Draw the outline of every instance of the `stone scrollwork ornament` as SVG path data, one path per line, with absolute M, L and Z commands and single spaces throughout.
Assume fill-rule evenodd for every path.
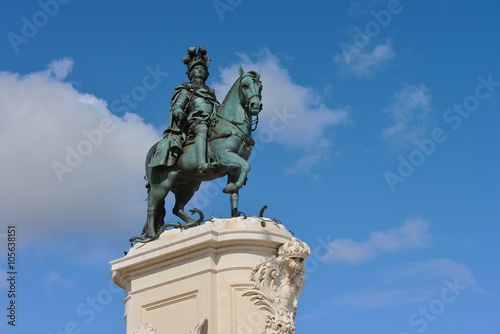
M 153 324 L 149 324 L 147 323 L 143 326 L 141 326 L 132 333 L 134 334 L 157 334 L 157 326 Z
M 186 333 L 187 334 L 202 334 L 202 330 L 207 321 L 207 318 L 205 314 L 202 319 L 196 326 L 194 330 Z
M 261 334 L 291 334 L 295 333 L 295 325 L 294 321 L 298 307 L 297 304 L 304 285 L 305 268 L 304 262 L 310 254 L 310 250 L 307 244 L 293 237 L 290 241 L 280 246 L 277 255 L 266 258 L 253 268 L 251 275 L 251 279 L 254 283 L 254 288 L 242 295 L 249 296 L 256 306 L 260 306 L 260 310 L 267 312 L 265 328 Z

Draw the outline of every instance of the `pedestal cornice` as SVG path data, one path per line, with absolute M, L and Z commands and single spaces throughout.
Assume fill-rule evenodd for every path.
M 130 249 L 125 257 L 110 262 L 113 282 L 124 290 L 132 275 L 138 275 L 145 270 L 149 271 L 158 266 L 168 266 L 171 261 L 187 261 L 200 255 L 200 251 L 206 253 L 208 248 L 213 254 L 231 251 L 231 247 L 235 246 L 240 251 L 245 248 L 249 251 L 265 248 L 271 248 L 277 250 L 280 245 L 290 240 L 293 236 L 283 225 L 279 224 L 268 218 L 256 217 L 237 217 L 208 220 L 205 224 L 186 230 L 177 229 L 165 231 L 158 239 L 145 244 L 139 243 Z M 218 268 L 215 270 L 224 270 L 224 268 Z

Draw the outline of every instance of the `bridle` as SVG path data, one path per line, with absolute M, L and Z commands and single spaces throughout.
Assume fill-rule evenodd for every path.
M 244 132 L 240 127 L 240 125 L 242 125 L 250 121 L 252 126 L 251 130 L 252 132 L 256 130 L 259 120 L 258 113 L 257 115 L 253 115 L 250 110 L 249 106 L 250 100 L 254 97 L 261 98 L 260 94 L 254 94 L 248 98 L 247 99 L 246 97 L 247 101 L 244 106 L 245 112 L 247 115 L 248 113 L 250 117 L 244 117 L 246 118 L 242 122 L 238 122 L 227 119 L 221 115 L 217 113 L 216 116 L 236 126 L 240 131 L 240 132 L 244 133 Z M 240 78 L 240 90 L 241 88 L 241 80 L 246 76 L 251 76 L 251 74 L 246 74 Z M 253 120 L 252 118 L 253 116 L 257 117 Z
M 261 99 L 261 95 L 259 94 L 253 94 L 253 95 L 247 98 L 246 97 L 247 101 L 245 104 L 244 108 L 246 112 L 250 113 L 250 119 L 252 124 L 252 128 L 251 131 L 255 131 L 257 128 L 257 127 L 259 120 L 258 113 L 257 115 L 253 115 L 250 110 L 249 106 L 250 102 L 251 99 L 255 97 L 259 98 L 259 100 Z M 243 78 L 248 76 L 252 77 L 252 81 L 254 78 L 251 74 L 247 73 L 240 78 L 240 90 L 241 88 L 241 80 L 243 80 Z M 254 116 L 256 117 L 253 121 L 252 117 Z

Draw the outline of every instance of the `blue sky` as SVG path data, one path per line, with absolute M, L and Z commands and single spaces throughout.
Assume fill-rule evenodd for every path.
M 500 334 L 499 241 L 500 230 L 499 127 L 500 82 L 498 1 L 407 1 L 270 1 L 226 0 L 189 2 L 44 0 L 1 3 L 0 17 L 0 204 L 2 275 L 7 271 L 6 226 L 17 226 L 17 327 L 6 324 L 8 283 L 4 278 L 0 284 L 0 333 L 125 333 L 123 293 L 111 284 L 108 261 L 121 257 L 129 247 L 128 239 L 141 231 L 146 215 L 143 162 L 147 151 L 160 137 L 168 121 L 168 109 L 173 89 L 187 79 L 181 59 L 189 46 L 205 45 L 212 60 L 208 82 L 222 101 L 241 64 L 246 71 L 262 69 L 263 105 L 248 183 L 241 192 L 240 209 L 253 216 L 267 203 L 267 216 L 278 218 L 314 251 L 306 263 L 308 274 L 296 321 L 297 333 L 471 333 Z M 229 215 L 229 201 L 219 182 L 205 183 L 191 203 L 209 216 Z M 67 158 L 79 149 L 85 156 Z M 85 147 L 89 135 L 95 140 Z

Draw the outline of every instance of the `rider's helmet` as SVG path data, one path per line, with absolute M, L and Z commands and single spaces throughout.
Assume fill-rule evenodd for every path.
M 191 70 L 197 65 L 203 65 L 206 71 L 206 75 L 205 80 L 208 78 L 209 74 L 208 70 L 208 66 L 211 62 L 210 58 L 206 56 L 207 50 L 203 46 L 199 46 L 197 54 L 196 52 L 196 48 L 192 47 L 188 48 L 188 54 L 183 57 L 182 60 L 187 66 L 187 71 L 186 73 L 191 80 L 190 74 Z

